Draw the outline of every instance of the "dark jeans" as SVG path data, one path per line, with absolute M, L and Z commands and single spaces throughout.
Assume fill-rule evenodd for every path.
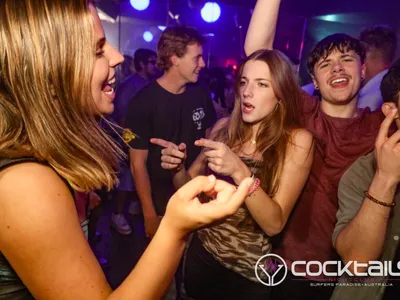
M 187 294 L 192 298 L 199 300 L 250 300 L 270 300 L 271 288 L 260 283 L 254 282 L 233 271 L 230 270 L 221 265 L 203 246 L 196 234 L 194 236 L 187 252 L 184 268 L 184 283 Z
M 329 300 L 333 292 L 335 286 L 330 286 L 331 283 L 334 285 L 336 282 L 319 282 L 309 280 L 303 277 L 297 277 L 293 276 L 289 270 L 286 279 L 280 284 L 272 288 L 272 300 Z

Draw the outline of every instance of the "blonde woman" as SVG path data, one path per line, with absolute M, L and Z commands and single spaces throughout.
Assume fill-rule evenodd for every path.
M 73 190 L 84 192 L 103 187 L 111 189 L 116 181 L 115 171 L 118 149 L 99 128 L 96 118 L 113 110 L 115 67 L 123 61 L 122 56 L 107 42 L 95 8 L 85 0 L 1 0 L 0 5 L 0 261 L 0 299 L 92 299 L 156 299 L 161 297 L 168 286 L 185 247 L 185 238 L 189 231 L 234 213 L 241 204 L 251 184 L 250 178 L 236 190 L 230 185 L 211 177 L 202 177 L 185 185 L 171 199 L 165 216 L 155 237 L 136 267 L 116 291 L 111 290 L 100 267 L 87 242 L 80 226 L 73 196 Z M 196 197 L 201 192 L 217 194 L 216 201 L 205 205 L 201 204 Z

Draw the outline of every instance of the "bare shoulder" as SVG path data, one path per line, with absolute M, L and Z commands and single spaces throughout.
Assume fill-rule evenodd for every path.
M 21 163 L 8 167 L 0 172 L 0 203 L 4 203 L 8 198 L 15 199 L 20 196 L 25 195 L 47 194 L 48 192 L 57 191 L 61 193 L 66 192 L 70 194 L 69 189 L 59 175 L 50 167 L 43 164 L 32 162 L 24 162 L 26 163 Z
M 313 136 L 308 130 L 301 128 L 300 129 L 296 129 L 291 132 L 291 144 L 297 147 L 303 148 L 306 149 L 310 149 L 310 148 L 313 143 Z
M 0 172 L 0 230 L 1 236 L 7 239 L 8 233 L 13 234 L 30 226 L 39 227 L 46 224 L 44 221 L 52 222 L 52 219 L 58 218 L 61 212 L 64 216 L 76 213 L 75 207 L 72 195 L 67 186 L 54 170 L 48 166 L 32 162 L 27 162 L 11 166 L 5 169 Z M 4 239 L 0 238 L 0 241 Z
M 301 165 L 311 166 L 313 160 L 314 148 L 314 137 L 310 132 L 305 129 L 296 129 L 291 132 L 291 142 L 289 143 L 287 157 L 294 161 L 296 164 Z
M 22 163 L 10 167 L 0 172 L 0 250 L 32 294 L 37 299 L 104 299 L 104 292 L 109 293 L 109 288 L 100 267 L 87 242 L 80 225 L 74 200 L 69 188 L 53 169 L 47 166 L 36 163 Z

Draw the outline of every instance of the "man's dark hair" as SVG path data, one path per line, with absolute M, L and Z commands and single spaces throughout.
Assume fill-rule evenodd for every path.
M 317 62 L 321 59 L 326 59 L 333 51 L 337 50 L 343 53 L 350 51 L 354 51 L 360 58 L 362 65 L 365 60 L 365 51 L 360 41 L 357 39 L 345 34 L 333 34 L 328 36 L 316 44 L 309 56 L 307 62 L 307 67 L 310 74 L 314 76 L 314 67 Z
M 387 25 L 375 25 L 368 28 L 363 29 L 360 35 L 360 40 L 366 48 L 367 52 L 369 48 L 373 48 L 377 50 L 381 53 L 382 57 L 386 64 L 390 65 L 394 58 L 396 52 L 397 46 L 397 39 L 395 31 L 391 27 Z
M 201 45 L 205 44 L 206 40 L 204 36 L 196 29 L 191 27 L 179 25 L 177 26 L 167 27 L 163 32 L 159 40 L 157 47 L 158 60 L 157 63 L 160 69 L 165 71 L 169 69 L 172 65 L 170 59 L 173 54 L 180 58 L 184 56 L 187 50 L 187 45 L 197 44 Z
M 381 92 L 382 96 L 384 102 L 394 102 L 397 106 L 400 94 L 400 59 L 398 59 L 392 66 L 388 71 L 386 75 L 383 78 L 380 87 Z
M 141 49 L 137 49 L 134 54 L 134 66 L 136 71 L 142 71 L 142 68 L 140 63 L 142 63 L 145 65 L 147 65 L 149 63 L 149 59 L 152 57 L 156 58 L 157 56 L 156 52 L 148 49 L 143 49 L 139 48 Z

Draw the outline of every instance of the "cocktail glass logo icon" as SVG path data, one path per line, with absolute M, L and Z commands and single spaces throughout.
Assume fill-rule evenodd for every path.
M 274 286 L 278 285 L 283 282 L 287 275 L 287 266 L 285 262 L 279 255 L 273 254 L 266 254 L 260 258 L 257 262 L 255 266 L 255 274 L 258 280 L 263 284 L 267 286 Z

